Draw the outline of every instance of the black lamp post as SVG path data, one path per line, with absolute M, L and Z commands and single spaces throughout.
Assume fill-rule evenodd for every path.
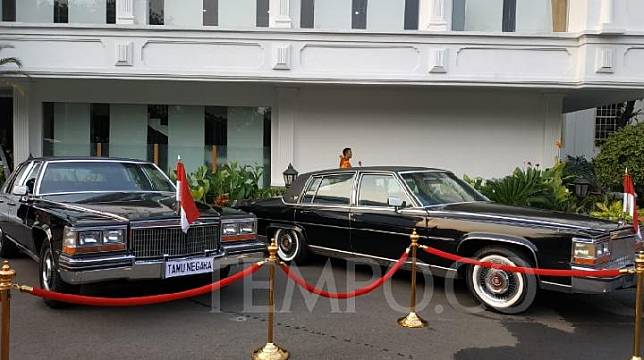
M 574 183 L 575 189 L 575 193 L 578 197 L 582 198 L 587 197 L 590 186 L 590 182 L 584 178 L 580 177 L 577 177 Z
M 298 176 L 298 172 L 294 169 L 291 163 L 290 162 L 288 167 L 283 173 L 285 183 L 285 187 L 288 188 L 290 187 L 297 177 Z

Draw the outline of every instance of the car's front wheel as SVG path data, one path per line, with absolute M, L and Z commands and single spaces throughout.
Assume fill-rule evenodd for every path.
M 47 242 L 42 245 L 39 265 L 40 285 L 43 289 L 56 292 L 73 294 L 81 292 L 79 286 L 66 283 L 60 278 L 51 248 Z M 45 303 L 52 308 L 62 308 L 68 305 L 67 304 L 59 301 L 44 299 Z
M 469 266 L 467 270 L 467 284 L 474 297 L 486 307 L 501 313 L 510 314 L 516 314 L 526 311 L 532 304 L 535 298 L 537 290 L 537 280 L 535 276 L 476 266 Z M 523 255 L 513 250 L 501 247 L 487 247 L 478 251 L 474 257 L 482 262 L 490 262 L 513 266 L 531 267 L 529 260 Z
M 305 262 L 308 256 L 308 248 L 303 235 L 297 231 L 290 229 L 277 229 L 274 235 L 278 248 L 278 257 L 285 262 L 292 262 L 301 263 Z

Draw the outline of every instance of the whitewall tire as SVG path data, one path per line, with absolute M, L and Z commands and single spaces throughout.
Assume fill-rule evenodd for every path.
M 275 231 L 274 235 L 278 249 L 278 255 L 279 259 L 285 262 L 294 262 L 301 263 L 306 260 L 308 253 L 308 249 L 302 234 L 297 231 L 290 229 L 282 229 L 280 228 Z
M 476 266 L 468 266 L 466 280 L 469 288 L 475 298 L 486 307 L 498 312 L 508 314 L 517 314 L 525 311 L 533 304 L 537 290 L 537 280 L 535 276 Z M 480 261 L 491 262 L 512 266 L 531 267 L 530 262 L 521 254 L 513 250 L 501 247 L 487 247 L 478 251 L 474 257 Z

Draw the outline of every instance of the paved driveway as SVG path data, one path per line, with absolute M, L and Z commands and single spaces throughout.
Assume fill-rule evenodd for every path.
M 545 359 L 630 359 L 634 292 L 630 290 L 607 296 L 570 295 L 543 293 L 530 311 L 519 316 L 505 316 L 489 312 L 470 313 L 462 307 L 474 305 L 463 284 L 457 281 L 453 292 L 449 282 L 436 280 L 430 303 L 419 313 L 431 323 L 428 329 L 412 330 L 398 328 L 395 320 L 403 314 L 392 307 L 394 300 L 402 305 L 408 304 L 409 273 L 404 272 L 394 277 L 389 287 L 360 298 L 353 303 L 306 296 L 286 283 L 285 277 L 278 270 L 277 304 L 284 311 L 277 315 L 276 341 L 290 351 L 293 359 Z M 266 342 L 266 314 L 252 312 L 257 306 L 265 303 L 266 290 L 249 291 L 249 283 L 237 283 L 220 291 L 220 297 L 206 296 L 159 305 L 121 309 L 109 309 L 75 306 L 62 310 L 50 310 L 38 299 L 22 293 L 13 296 L 11 350 L 13 359 L 248 359 L 252 350 Z M 180 280 L 169 283 L 122 283 L 100 288 L 88 287 L 82 291 L 89 294 L 122 296 L 179 290 L 198 285 L 198 281 Z M 299 268 L 305 278 L 315 283 L 321 276 L 343 290 L 347 284 L 347 262 L 316 259 L 309 265 Z M 37 284 L 36 265 L 29 258 L 11 260 L 21 283 Z M 357 281 L 371 279 L 370 268 L 358 267 Z M 266 270 L 261 270 L 252 282 L 256 287 L 265 284 Z M 333 273 L 333 279 L 323 276 Z

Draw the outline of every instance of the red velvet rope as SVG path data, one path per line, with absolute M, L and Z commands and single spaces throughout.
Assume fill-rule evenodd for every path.
M 285 273 L 289 279 L 293 281 L 298 285 L 310 292 L 314 294 L 329 298 L 341 299 L 345 299 L 360 296 L 369 293 L 383 284 L 395 274 L 404 264 L 407 260 L 409 255 L 406 251 L 395 264 L 392 268 L 387 271 L 385 275 L 362 288 L 350 291 L 351 292 L 331 292 L 317 288 L 315 286 L 308 283 L 304 279 L 297 275 L 286 265 L 282 264 L 281 268 Z
M 615 277 L 621 275 L 620 270 L 616 269 L 588 270 L 568 270 L 548 269 L 532 268 L 506 265 L 490 262 L 483 262 L 473 259 L 464 257 L 446 252 L 430 247 L 422 246 L 423 250 L 428 253 L 456 262 L 501 270 L 511 272 L 544 276 L 563 277 Z
M 118 298 L 98 297 L 69 294 L 54 292 L 39 288 L 34 288 L 31 294 L 39 297 L 68 303 L 93 306 L 118 307 L 127 307 L 163 303 L 206 294 L 217 290 L 245 277 L 249 276 L 258 271 L 264 263 L 256 263 L 235 274 L 213 283 L 196 288 L 174 293 L 135 297 Z

